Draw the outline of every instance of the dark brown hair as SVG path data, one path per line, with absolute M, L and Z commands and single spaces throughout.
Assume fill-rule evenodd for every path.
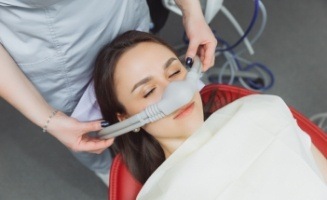
M 119 59 L 124 53 L 138 44 L 144 42 L 152 42 L 160 44 L 166 47 L 176 54 L 176 53 L 169 45 L 159 38 L 151 34 L 137 31 L 129 31 L 119 36 L 110 43 L 104 46 L 99 52 L 95 62 L 95 67 L 93 77 L 96 97 L 100 107 L 104 120 L 107 120 L 111 124 L 118 122 L 116 114 L 119 113 L 124 114 L 126 111 L 123 105 L 118 101 L 115 88 L 114 81 L 115 68 Z M 122 157 L 128 168 L 135 178 L 143 184 L 148 178 L 160 165 L 165 160 L 165 156 L 163 150 L 155 138 L 148 134 L 145 130 L 141 129 L 140 132 L 136 133 L 131 132 L 117 137 L 112 147 L 115 153 L 121 153 Z

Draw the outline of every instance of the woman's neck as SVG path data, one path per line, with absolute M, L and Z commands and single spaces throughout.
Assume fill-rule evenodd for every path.
M 179 148 L 181 146 L 188 137 L 179 137 L 181 138 L 176 138 L 172 139 L 172 138 L 167 139 L 163 139 L 159 140 L 159 142 L 164 152 L 166 160 L 177 148 Z
M 193 130 L 195 130 L 188 133 L 182 134 L 180 135 L 182 136 L 178 137 L 160 138 L 156 138 L 162 148 L 164 152 L 165 156 L 166 159 L 180 147 L 194 132 L 202 126 L 204 122 L 202 122 L 193 127 Z

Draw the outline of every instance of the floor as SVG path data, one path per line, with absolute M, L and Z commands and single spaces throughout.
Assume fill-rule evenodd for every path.
M 327 13 L 327 1 L 323 0 L 308 1 L 304 0 L 291 1 L 273 0 L 275 1 L 263 0 L 268 13 L 268 21 L 265 31 L 254 46 L 255 55 L 244 55 L 250 60 L 265 63 L 273 73 L 275 78 L 275 83 L 272 89 L 264 92 L 281 96 L 287 103 L 308 116 L 321 112 L 327 112 L 327 100 L 326 78 L 327 70 L 326 66 L 327 60 Z M 37 127 L 29 122 L 6 102 L 0 99 L 0 144 L 0 199 L 7 200 L 23 199 L 28 200 L 51 200 L 58 199 L 71 200 L 76 199 L 80 200 L 107 199 L 107 188 L 95 175 L 75 160 L 68 150 L 55 139 L 44 133 Z M 171 13 L 165 26 L 158 35 L 162 37 L 174 46 L 181 43 L 183 35 L 181 17 Z M 243 27 L 247 26 L 252 16 L 253 8 L 253 1 L 242 1 L 242 5 L 237 0 L 226 0 L 224 4 L 236 18 Z M 231 43 L 238 39 L 233 28 L 220 12 L 210 25 L 224 38 Z M 223 61 L 223 57 L 217 56 L 217 64 L 212 70 L 218 69 Z

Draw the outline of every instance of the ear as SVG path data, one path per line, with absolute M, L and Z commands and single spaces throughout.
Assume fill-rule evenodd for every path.
M 126 114 L 116 113 L 116 116 L 117 118 L 120 122 L 126 119 L 127 119 L 127 115 Z

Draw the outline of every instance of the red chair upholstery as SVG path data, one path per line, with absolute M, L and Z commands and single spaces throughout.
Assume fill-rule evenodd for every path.
M 136 199 L 136 197 L 142 186 L 139 182 L 134 179 L 130 173 L 121 159 L 120 155 L 115 157 L 112 165 L 110 175 L 109 200 L 132 200 Z M 217 99 L 219 99 L 222 104 L 227 104 L 239 98 L 250 94 L 254 94 L 254 92 L 241 88 L 228 85 L 224 85 L 212 84 L 203 88 L 201 91 L 202 101 L 207 102 L 214 89 L 218 91 L 215 97 Z M 318 127 L 314 124 L 307 118 L 291 107 L 290 109 L 293 115 L 297 120 L 298 124 L 305 132 L 309 134 L 315 146 L 322 152 L 325 157 L 327 157 L 327 135 Z M 221 103 L 216 107 L 221 107 Z
M 134 178 L 130 173 L 122 160 L 121 155 L 117 155 L 114 159 L 110 172 L 110 181 L 109 196 L 108 194 L 109 199 L 114 200 L 129 200 L 136 199 L 136 197 L 142 186 L 143 185 L 136 180 Z

